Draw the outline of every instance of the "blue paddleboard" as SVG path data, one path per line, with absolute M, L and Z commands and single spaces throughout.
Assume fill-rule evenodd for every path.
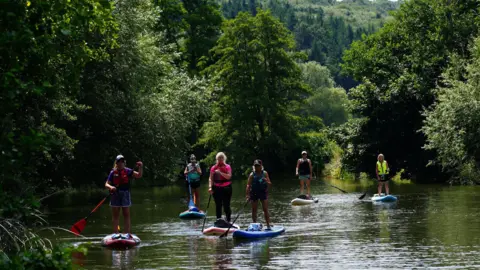
M 392 195 L 387 195 L 381 194 L 380 196 L 377 194 L 376 194 L 370 199 L 374 202 L 393 202 L 397 201 L 397 197 L 396 197 Z
M 273 237 L 277 236 L 285 232 L 285 228 L 282 226 L 273 226 L 272 225 L 271 230 L 267 230 L 263 229 L 260 231 L 258 231 L 236 230 L 233 234 L 233 238 L 242 239 L 255 239 Z
M 202 211 L 197 211 L 187 210 L 179 214 L 179 217 L 183 219 L 201 219 L 205 217 L 205 213 Z

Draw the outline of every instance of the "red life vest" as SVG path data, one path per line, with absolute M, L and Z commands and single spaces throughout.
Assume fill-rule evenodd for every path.
M 118 187 L 118 186 L 122 185 L 126 185 L 129 183 L 129 179 L 128 174 L 126 169 L 118 170 L 118 169 L 113 171 L 113 184 Z

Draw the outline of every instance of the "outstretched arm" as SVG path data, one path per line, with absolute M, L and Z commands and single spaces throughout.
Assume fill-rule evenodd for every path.
M 133 172 L 133 177 L 137 179 L 141 178 L 143 174 L 143 163 L 140 161 L 139 161 L 136 163 L 138 167 L 138 172 L 136 171 Z

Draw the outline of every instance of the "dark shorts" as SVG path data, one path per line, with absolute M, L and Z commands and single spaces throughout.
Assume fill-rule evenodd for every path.
M 195 189 L 200 187 L 200 181 L 196 181 L 189 183 L 187 180 L 185 184 L 187 189 L 188 189 L 189 185 L 190 185 L 192 189 Z
M 132 203 L 131 202 L 130 190 L 117 190 L 116 192 L 111 195 L 110 206 L 113 207 L 130 207 Z
M 256 201 L 261 200 L 261 201 L 269 199 L 268 198 L 268 191 L 266 190 L 262 191 L 256 192 L 250 192 L 250 200 L 252 201 Z
M 388 182 L 389 180 L 387 176 L 383 175 L 380 176 L 380 180 L 377 181 L 384 183 L 382 182 Z

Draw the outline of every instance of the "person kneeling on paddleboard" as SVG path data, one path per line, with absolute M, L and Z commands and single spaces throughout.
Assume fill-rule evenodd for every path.
M 105 186 L 110 192 L 112 194 L 110 204 L 112 211 L 113 233 L 114 231 L 113 239 L 117 239 L 121 237 L 118 230 L 120 210 L 121 208 L 124 218 L 124 229 L 127 233 L 126 238 L 132 238 L 131 233 L 130 212 L 129 207 L 131 206 L 130 187 L 130 178 L 141 178 L 143 173 L 143 164 L 140 160 L 136 164 L 138 167 L 138 172 L 130 168 L 126 167 L 126 161 L 123 155 L 118 155 L 115 160 L 113 168 L 109 175 Z
M 267 201 L 268 193 L 268 189 L 271 183 L 268 173 L 263 169 L 262 161 L 258 159 L 254 161 L 253 172 L 249 176 L 246 189 L 247 199 L 252 202 L 252 217 L 253 223 L 257 223 L 257 218 L 258 200 L 261 201 L 267 226 L 267 230 L 270 230 L 270 221 L 268 209 L 268 199 Z
M 226 215 L 226 219 L 230 224 L 231 220 L 231 209 L 230 205 L 232 194 L 232 184 L 231 180 L 232 172 L 230 165 L 226 164 L 226 156 L 223 152 L 219 152 L 216 156 L 216 164 L 210 168 L 209 185 L 209 193 L 213 195 L 216 206 L 216 215 L 217 219 L 221 219 L 222 215 L 222 205 Z
M 190 162 L 187 166 L 184 171 L 184 173 L 187 179 L 187 191 L 189 186 L 190 186 L 193 197 L 194 203 L 197 207 L 198 208 L 200 204 L 199 192 L 200 182 L 200 177 L 202 174 L 202 172 L 199 164 L 197 163 L 195 155 L 192 154 L 190 157 Z
M 301 158 L 297 161 L 296 172 L 296 176 L 298 176 L 300 181 L 300 193 L 303 194 L 305 181 L 306 182 L 307 188 L 307 199 L 311 199 L 310 190 L 310 183 L 312 178 L 312 174 L 313 172 L 311 160 L 307 158 L 307 153 L 306 151 L 302 151 L 302 158 Z
M 376 172 L 378 183 L 378 195 L 380 196 L 381 194 L 383 185 L 385 185 L 386 196 L 387 195 L 389 195 L 389 187 L 388 180 L 389 168 L 388 164 L 386 160 L 384 160 L 384 156 L 383 154 L 379 154 L 377 159 L 376 168 Z

